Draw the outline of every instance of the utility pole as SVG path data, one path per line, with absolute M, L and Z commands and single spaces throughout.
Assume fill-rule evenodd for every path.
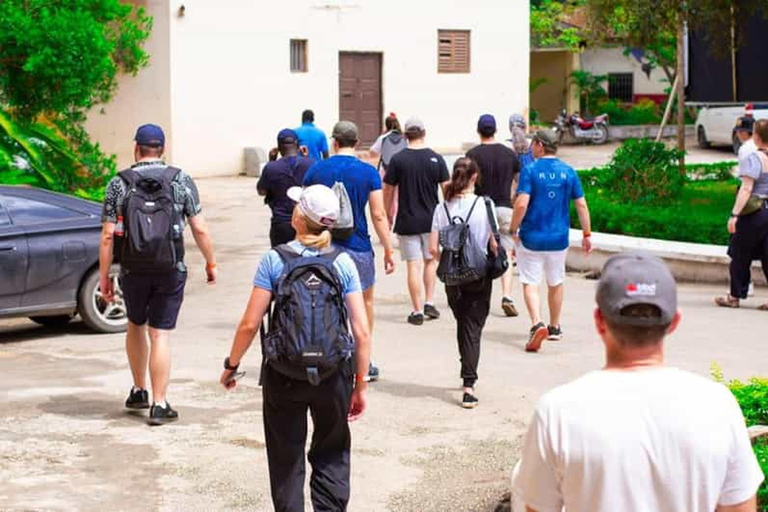
M 686 2 L 682 0 L 678 14 L 677 35 L 677 81 L 677 141 L 678 149 L 683 152 L 685 151 L 685 84 L 684 47 L 685 16 L 686 8 Z M 685 174 L 685 157 L 683 153 L 679 160 L 679 169 L 681 174 Z

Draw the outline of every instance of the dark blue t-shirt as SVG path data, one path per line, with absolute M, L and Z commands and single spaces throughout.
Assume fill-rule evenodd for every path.
M 257 185 L 259 191 L 266 193 L 265 201 L 272 210 L 272 223 L 290 222 L 295 203 L 285 194 L 290 187 L 302 185 L 306 171 L 315 164 L 315 160 L 301 156 L 288 156 L 266 164 Z
M 330 187 L 337 181 L 341 181 L 344 185 L 351 201 L 354 220 L 354 233 L 348 240 L 334 240 L 335 243 L 345 248 L 360 252 L 368 252 L 372 251 L 365 210 L 371 192 L 382 188 L 380 175 L 374 167 L 352 156 L 342 155 L 335 155 L 330 158 L 319 162 L 308 170 L 304 179 L 304 186 L 320 184 Z
M 299 144 L 307 147 L 309 157 L 319 161 L 323 158 L 322 154 L 329 152 L 327 138 L 324 132 L 312 123 L 305 123 L 294 130 L 299 138 Z
M 569 245 L 569 236 L 570 222 L 569 209 L 571 200 L 579 199 L 584 195 L 579 178 L 575 170 L 557 158 L 542 158 L 525 167 L 521 173 L 518 193 L 530 194 L 530 201 L 520 228 L 520 237 L 523 245 L 526 249 L 534 251 L 557 251 L 567 249 Z

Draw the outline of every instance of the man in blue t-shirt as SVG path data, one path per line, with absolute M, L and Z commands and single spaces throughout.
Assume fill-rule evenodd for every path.
M 329 151 L 327 139 L 325 133 L 314 125 L 314 111 L 307 109 L 302 114 L 302 125 L 294 130 L 299 138 L 299 145 L 307 148 L 307 156 L 317 161 L 323 160 L 329 158 Z
M 525 302 L 533 325 L 525 351 L 537 352 L 544 339 L 559 340 L 562 336 L 560 317 L 562 307 L 566 257 L 569 244 L 570 217 L 569 213 L 570 201 L 574 201 L 583 233 L 582 246 L 586 253 L 591 252 L 589 211 L 578 175 L 575 170 L 556 157 L 558 138 L 552 130 L 538 130 L 530 146 L 537 161 L 525 167 L 521 173 L 510 230 L 516 242 L 517 266 L 523 286 Z M 539 288 L 543 273 L 546 274 L 550 312 L 550 322 L 548 326 L 541 322 Z
M 304 186 L 322 184 L 332 188 L 337 181 L 342 182 L 350 199 L 354 221 L 354 232 L 349 239 L 335 239 L 334 244 L 345 250 L 356 264 L 360 278 L 371 334 L 373 330 L 374 314 L 373 307 L 373 295 L 375 279 L 375 260 L 367 223 L 365 208 L 369 204 L 371 218 L 380 242 L 384 247 L 384 258 L 385 272 L 390 275 L 394 270 L 393 251 L 390 238 L 388 221 L 384 205 L 381 178 L 376 168 L 358 159 L 355 152 L 355 148 L 359 142 L 357 125 L 348 121 L 340 121 L 334 127 L 332 135 L 333 139 L 334 157 L 319 162 L 308 170 L 304 179 Z M 378 379 L 378 369 L 372 366 L 369 375 L 371 380 Z
M 288 129 L 282 129 L 277 136 L 278 150 L 282 158 L 267 163 L 264 168 L 257 184 L 258 195 L 265 196 L 265 201 L 272 211 L 272 215 L 270 231 L 270 243 L 272 248 L 292 241 L 295 237 L 295 232 L 291 224 L 295 202 L 287 196 L 287 190 L 292 187 L 302 185 L 306 171 L 315 164 L 315 160 L 299 155 L 298 137 L 294 130 Z

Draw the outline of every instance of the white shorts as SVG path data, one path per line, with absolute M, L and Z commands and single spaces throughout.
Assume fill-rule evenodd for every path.
M 516 246 L 516 255 L 517 267 L 519 274 L 520 282 L 529 285 L 540 285 L 542 278 L 542 273 L 545 273 L 548 286 L 552 287 L 560 285 L 564 282 L 566 271 L 566 263 L 567 249 L 559 251 L 531 251 L 525 248 L 521 243 Z
M 502 247 L 509 251 L 515 248 L 514 240 L 510 232 L 510 227 L 514 209 L 505 207 L 496 207 L 496 213 L 501 242 Z
M 410 235 L 399 235 L 399 243 L 402 261 L 429 260 L 433 259 L 429 249 L 429 245 L 430 233 L 422 233 L 424 234 Z

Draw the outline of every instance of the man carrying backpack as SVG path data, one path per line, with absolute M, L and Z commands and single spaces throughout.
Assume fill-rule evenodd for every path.
M 178 413 L 165 401 L 170 372 L 170 332 L 174 329 L 183 299 L 187 270 L 184 261 L 183 230 L 188 219 L 196 243 L 205 258 L 208 284 L 215 284 L 217 273 L 214 252 L 210 234 L 202 216 L 198 191 L 192 178 L 179 169 L 167 165 L 162 159 L 165 142 L 163 130 L 159 126 L 148 124 L 139 127 L 136 133 L 134 154 L 136 163 L 111 180 L 107 187 L 102 216 L 103 225 L 100 248 L 100 291 L 107 302 L 113 302 L 115 290 L 107 274 L 113 262 L 121 264 L 120 282 L 129 320 L 126 337 L 126 350 L 133 378 L 133 386 L 125 403 L 128 409 L 149 409 L 149 424 L 160 425 L 178 420 Z M 151 378 L 153 401 L 150 409 L 146 378 L 148 367 Z M 151 343 L 151 352 L 147 345 L 147 332 Z
M 287 190 L 294 186 L 300 186 L 303 182 L 306 171 L 315 163 L 314 159 L 299 155 L 298 137 L 294 130 L 288 129 L 282 129 L 277 136 L 278 150 L 282 158 L 267 163 L 264 168 L 257 184 L 257 190 L 260 195 L 265 196 L 265 201 L 272 211 L 272 216 L 270 230 L 270 243 L 272 248 L 295 239 L 295 232 L 291 225 L 292 212 L 295 204 L 287 195 Z
M 340 219 L 340 203 L 335 193 L 324 185 L 314 185 L 304 189 L 292 188 L 287 194 L 297 202 L 292 219 L 297 239 L 269 251 L 258 265 L 250 299 L 236 333 L 220 381 L 227 390 L 236 387 L 237 371 L 273 299 L 274 303 L 268 334 L 262 338 L 263 418 L 272 497 L 275 510 L 282 512 L 304 512 L 305 451 L 307 434 L 307 410 L 312 414 L 313 432 L 308 458 L 312 468 L 310 487 L 313 509 L 320 511 L 346 511 L 350 493 L 350 454 L 351 438 L 348 423 L 361 417 L 366 408 L 366 379 L 369 363 L 370 337 L 360 280 L 355 264 L 348 254 L 332 246 L 329 229 Z M 349 333 L 348 320 L 354 339 Z
M 444 158 L 425 145 L 426 130 L 420 119 L 412 118 L 405 122 L 405 135 L 408 140 L 408 147 L 392 157 L 384 179 L 384 191 L 385 207 L 388 212 L 395 201 L 394 193 L 396 186 L 399 190 L 397 214 L 394 230 L 398 235 L 402 260 L 407 263 L 407 284 L 413 308 L 406 321 L 413 325 L 422 325 L 425 318 L 438 319 L 440 314 L 434 305 L 437 261 L 431 255 L 429 249 L 429 239 L 434 211 L 438 203 L 438 186 L 445 187 L 450 177 Z M 425 296 L 422 304 L 422 283 Z

